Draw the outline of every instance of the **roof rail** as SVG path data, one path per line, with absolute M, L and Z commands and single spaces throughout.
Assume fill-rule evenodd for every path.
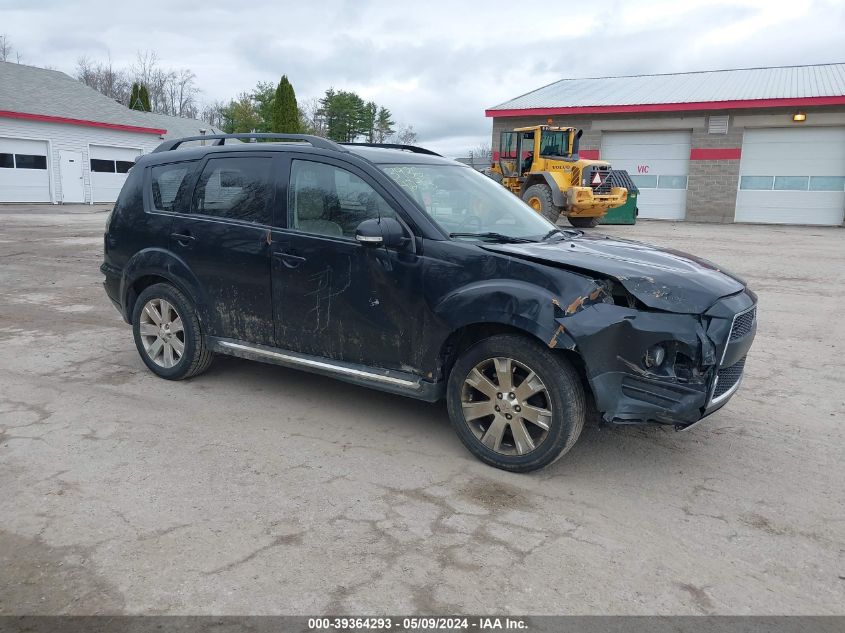
M 383 143 L 353 142 L 341 143 L 341 145 L 356 146 L 362 146 L 379 148 L 398 149 L 416 153 L 441 157 L 443 156 L 431 150 L 417 146 L 404 144 Z
M 261 133 L 237 133 L 235 134 L 216 134 L 193 136 L 168 140 L 162 143 L 154 149 L 153 153 L 175 150 L 184 143 L 190 141 L 217 140 L 216 146 L 224 145 L 226 139 L 265 139 L 306 142 L 317 148 L 346 152 L 349 151 L 334 141 L 311 135 L 301 134 Z

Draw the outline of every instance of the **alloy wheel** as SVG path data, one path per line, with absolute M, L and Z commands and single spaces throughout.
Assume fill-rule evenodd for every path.
M 462 387 L 461 406 L 466 423 L 477 439 L 486 447 L 502 455 L 517 456 L 529 453 L 539 447 L 547 438 L 552 420 L 552 402 L 547 387 L 537 374 L 525 364 L 508 357 L 494 357 L 480 362 L 469 372 Z
M 146 303 L 140 315 L 140 336 L 145 351 L 149 358 L 157 365 L 164 368 L 171 368 L 178 364 L 184 354 L 185 344 L 185 335 L 181 317 L 171 303 L 164 299 L 154 298 Z

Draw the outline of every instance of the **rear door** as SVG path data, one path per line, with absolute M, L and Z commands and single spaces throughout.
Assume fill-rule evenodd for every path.
M 170 238 L 170 249 L 185 261 L 200 283 L 205 295 L 202 299 L 207 308 L 207 327 L 209 335 L 262 344 L 273 344 L 273 328 L 270 271 L 270 230 L 274 188 L 273 167 L 275 160 L 270 153 L 214 154 L 202 163 L 186 212 L 174 215 Z

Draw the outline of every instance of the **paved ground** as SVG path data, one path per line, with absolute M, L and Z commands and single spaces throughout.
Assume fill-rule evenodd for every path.
M 845 346 L 845 230 L 643 223 L 635 227 L 605 227 L 604 231 L 695 251 L 745 275 L 760 296 L 760 328 L 743 387 L 729 405 L 694 431 L 588 427 L 570 455 L 542 473 L 519 476 L 496 471 L 474 460 L 453 435 L 443 405 L 427 405 L 284 369 L 232 359 L 219 359 L 208 374 L 185 384 L 159 380 L 143 368 L 127 328 L 104 297 L 99 270 L 104 213 L 82 208 L 72 215 L 48 208 L 17 215 L 12 208 L 0 209 L 0 603 L 1 613 L 319 613 L 450 612 L 689 614 L 845 614 L 845 398 L 842 375 Z

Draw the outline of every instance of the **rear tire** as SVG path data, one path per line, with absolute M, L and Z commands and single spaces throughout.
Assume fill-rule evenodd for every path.
M 193 305 L 180 290 L 164 282 L 150 286 L 141 292 L 134 305 L 132 317 L 133 333 L 136 346 L 143 361 L 150 370 L 158 376 L 170 380 L 182 380 L 201 374 L 210 367 L 214 355 L 208 348 Z
M 551 190 L 549 186 L 544 184 L 535 184 L 527 188 L 522 197 L 523 201 L 544 217 L 556 225 L 561 213 L 561 208 L 554 205 Z
M 585 393 L 578 373 L 564 356 L 555 353 L 529 337 L 508 334 L 492 336 L 477 343 L 461 354 L 450 372 L 447 387 L 447 404 L 452 425 L 464 445 L 480 460 L 494 467 L 514 472 L 528 472 L 545 467 L 563 456 L 576 442 L 583 428 L 586 412 Z
M 569 222 L 573 227 L 580 228 L 593 228 L 599 225 L 601 218 L 599 217 L 576 217 L 568 216 L 567 218 Z

